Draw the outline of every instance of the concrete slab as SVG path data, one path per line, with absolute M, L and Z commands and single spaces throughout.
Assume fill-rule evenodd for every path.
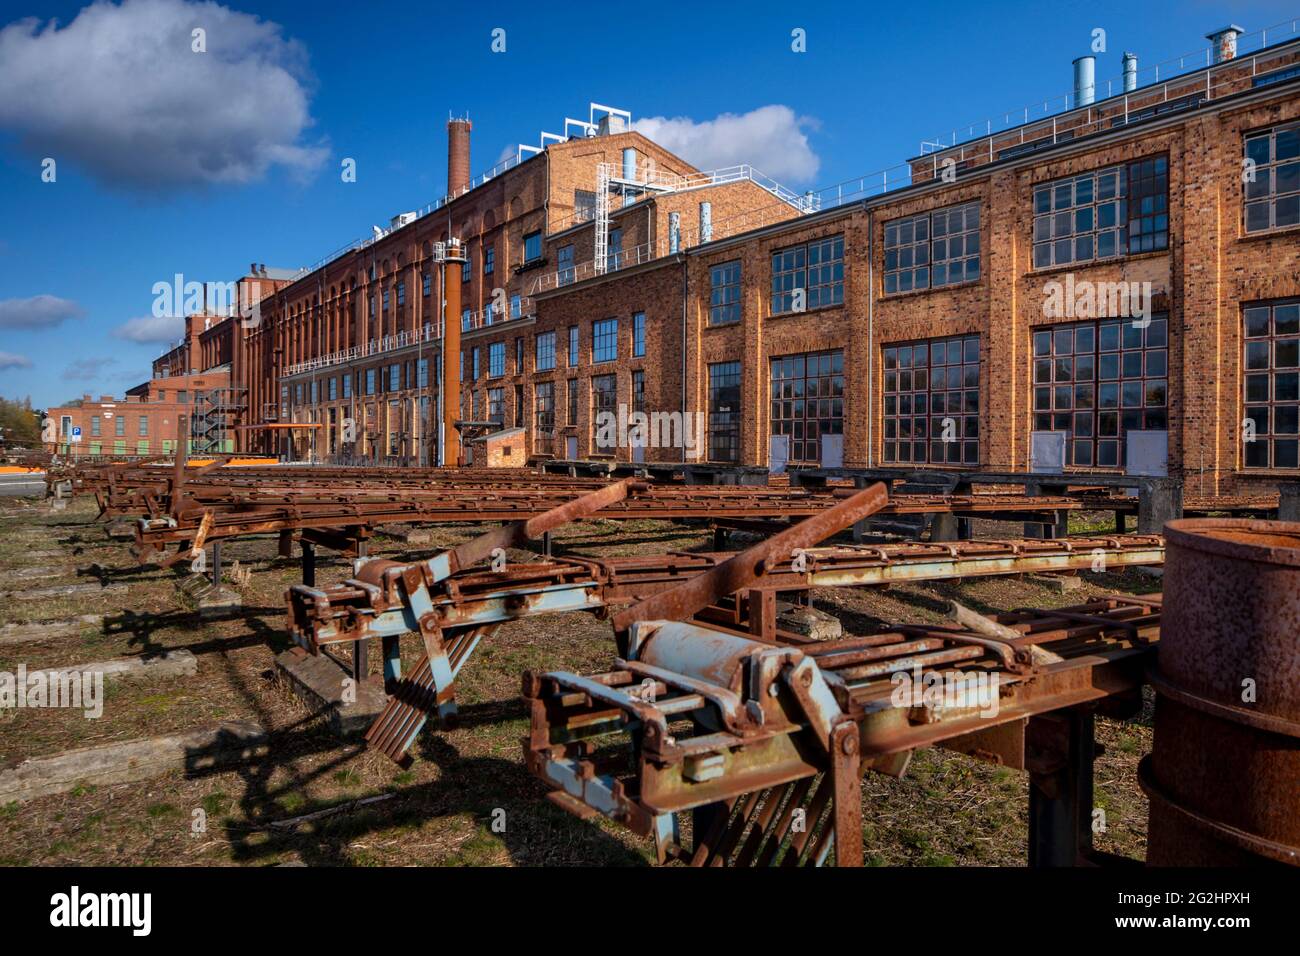
M 110 540 L 119 541 L 130 541 L 135 539 L 135 532 L 133 524 L 130 520 L 118 519 L 111 522 L 105 526 L 105 531 L 106 535 Z
M 45 639 L 66 637 L 77 634 L 87 628 L 101 629 L 104 615 L 83 615 L 78 617 L 68 619 L 22 624 L 7 624 L 0 628 L 0 646 L 7 645 L 38 642 Z
M 104 585 L 97 583 L 74 583 L 15 591 L 0 592 L 0 596 L 10 600 L 28 601 L 35 600 L 45 600 L 71 596 L 121 592 L 127 590 L 127 584 L 115 583 Z
M 337 736 L 344 740 L 362 737 L 387 703 L 387 695 L 380 684 L 366 681 L 358 685 L 352 682 L 349 674 L 332 659 L 324 655 L 312 655 L 296 646 L 276 656 L 276 665 L 292 692 L 315 712 L 327 712 L 330 729 Z M 344 700 L 346 688 L 349 699 Z
M 268 751 L 266 732 L 259 724 L 243 721 L 230 721 L 188 732 L 73 750 L 47 757 L 28 759 L 11 769 L 0 772 L 0 804 L 66 792 L 81 784 L 98 786 L 144 780 L 178 770 L 192 774 L 248 761 L 265 755 Z
M 431 529 L 406 527 L 385 528 L 383 532 L 386 536 L 396 541 L 411 545 L 429 545 L 433 539 L 433 535 Z
M 829 640 L 838 639 L 843 636 L 842 624 L 839 619 L 828 613 L 812 608 L 782 602 L 778 602 L 776 620 L 777 628 L 807 636 L 817 640 Z
M 0 582 L 23 581 L 54 578 L 60 576 L 65 573 L 63 569 L 46 566 L 36 566 L 11 569 L 0 573 Z
M 1057 574 L 1031 574 L 1026 576 L 1029 581 L 1048 588 L 1058 593 L 1064 593 L 1082 588 L 1082 581 L 1077 575 Z
M 139 680 L 192 675 L 197 672 L 197 659 L 193 653 L 183 648 L 165 652 L 159 655 L 122 658 L 59 669 L 49 672 L 53 674 L 102 673 L 105 680 Z
M 200 574 L 192 573 L 177 583 L 177 590 L 182 599 L 192 608 L 198 611 L 201 617 L 222 616 L 232 610 L 242 607 L 242 597 L 238 592 L 227 588 L 214 586 L 208 578 Z

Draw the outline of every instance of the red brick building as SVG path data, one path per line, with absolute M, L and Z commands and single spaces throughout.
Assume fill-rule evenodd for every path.
M 1300 475 L 1300 41 L 1293 39 L 1239 55 L 1234 33 L 1219 31 L 1205 66 L 1140 87 L 1134 79 L 1102 90 L 1081 85 L 1067 108 L 912 158 L 905 174 L 864 180 L 855 192 L 796 196 L 747 167 L 703 173 L 626 127 L 627 115 L 612 111 L 470 183 L 467 121 L 452 123 L 449 196 L 266 292 L 257 322 L 239 324 L 232 337 L 233 387 L 247 389 L 241 450 L 374 461 L 436 461 L 445 242 L 463 242 L 459 419 L 521 429 L 529 456 L 769 465 L 1170 473 L 1195 494 L 1262 493 Z M 677 414 L 686 442 L 629 441 L 628 418 Z

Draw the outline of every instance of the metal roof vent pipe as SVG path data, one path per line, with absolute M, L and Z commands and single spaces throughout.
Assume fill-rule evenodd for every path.
M 1074 71 L 1074 107 L 1080 107 L 1090 105 L 1094 102 L 1095 94 L 1095 57 L 1091 55 L 1078 57 L 1073 61 Z
M 1232 24 L 1205 35 L 1212 43 L 1211 54 L 1213 63 L 1221 63 L 1235 58 L 1237 54 L 1237 39 L 1244 31 L 1242 27 Z
M 1122 56 L 1123 92 L 1128 93 L 1133 92 L 1137 86 L 1137 56 L 1129 52 L 1124 52 Z

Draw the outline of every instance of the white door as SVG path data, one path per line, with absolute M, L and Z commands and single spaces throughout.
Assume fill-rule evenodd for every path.
M 769 443 L 769 473 L 774 474 L 784 474 L 788 465 L 789 443 L 789 435 L 771 435 Z
M 1030 472 L 1037 473 L 1059 474 L 1063 472 L 1067 434 L 1063 431 L 1031 431 Z
M 821 466 L 827 468 L 838 468 L 843 466 L 843 434 L 823 434 L 821 438 Z
M 1129 430 L 1126 439 L 1126 474 L 1133 475 L 1167 477 L 1168 432 L 1164 430 Z
M 566 460 L 573 461 L 577 459 L 577 436 L 566 436 Z

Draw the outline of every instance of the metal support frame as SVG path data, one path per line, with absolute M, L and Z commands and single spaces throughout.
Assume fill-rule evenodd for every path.
M 1084 862 L 1092 847 L 1093 767 L 1095 757 L 1094 712 L 1091 704 L 1030 717 L 1025 742 L 1027 768 L 1030 772 L 1029 807 L 1028 864 L 1032 867 L 1070 867 Z

